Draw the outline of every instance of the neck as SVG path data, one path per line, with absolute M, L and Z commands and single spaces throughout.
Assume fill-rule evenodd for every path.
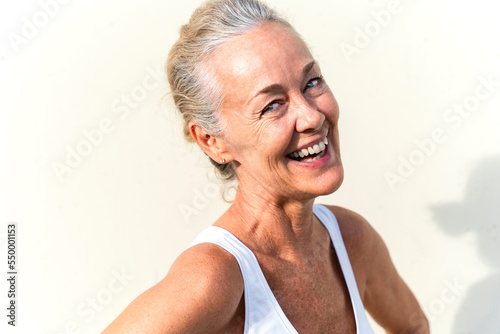
M 240 185 L 233 204 L 227 212 L 227 221 L 231 230 L 236 232 L 252 250 L 279 257 L 288 258 L 313 251 L 315 245 L 313 241 L 315 239 L 313 235 L 318 223 L 314 216 L 312 208 L 314 202 L 314 198 L 302 200 L 291 200 L 278 196 L 272 196 L 262 188 L 255 192 L 255 187 L 247 188 Z

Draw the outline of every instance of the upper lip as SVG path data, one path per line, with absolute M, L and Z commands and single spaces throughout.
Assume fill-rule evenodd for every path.
M 301 151 L 303 149 L 307 149 L 305 148 L 311 147 L 315 145 L 320 143 L 322 141 L 327 137 L 327 134 L 324 134 L 319 138 L 294 150 L 287 153 L 287 155 L 292 153 Z

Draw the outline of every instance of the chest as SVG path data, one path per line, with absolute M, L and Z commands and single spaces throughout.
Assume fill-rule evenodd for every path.
M 295 329 L 301 334 L 332 333 L 356 333 L 355 321 L 350 297 L 340 265 L 332 248 L 329 255 L 321 258 L 310 259 L 299 265 L 285 262 L 270 258 L 257 256 L 261 269 L 272 292 L 282 310 Z M 237 319 L 244 319 L 244 301 L 241 306 Z
M 355 321 L 350 297 L 340 265 L 332 248 L 329 257 L 313 259 L 308 265 L 302 266 L 286 265 L 264 266 L 263 271 L 274 295 L 282 309 L 299 333 L 355 333 Z

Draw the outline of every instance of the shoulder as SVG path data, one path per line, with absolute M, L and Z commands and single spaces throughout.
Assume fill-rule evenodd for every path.
M 215 244 L 202 243 L 185 250 L 174 262 L 165 278 L 135 299 L 112 324 L 108 327 L 104 333 L 126 333 L 130 332 L 165 333 L 214 333 L 221 332 L 225 325 L 229 324 L 237 309 L 243 295 L 243 281 L 237 260 L 228 252 Z
M 355 276 L 364 305 L 374 319 L 390 333 L 429 333 L 427 320 L 415 297 L 398 273 L 390 257 L 388 249 L 380 236 L 362 216 L 350 210 L 335 206 L 325 206 L 336 216 Z M 414 319 L 409 321 L 406 319 Z
M 171 289 L 175 286 L 181 290 L 185 290 L 191 295 L 195 295 L 201 299 L 210 299 L 211 303 L 228 302 L 236 295 L 242 296 L 243 288 L 243 281 L 240 269 L 237 261 L 234 256 L 220 246 L 210 243 L 202 243 L 186 249 L 176 260 L 171 267 L 167 275 L 159 284 L 166 289 Z
M 388 252 L 385 244 L 381 237 L 365 218 L 359 214 L 343 207 L 335 206 L 325 205 L 336 217 L 350 261 L 357 278 L 361 283 L 367 279 L 372 274 L 371 270 L 376 270 L 376 266 L 382 261 L 389 261 Z
M 374 229 L 363 216 L 351 210 L 339 206 L 323 205 L 334 214 L 337 220 L 346 248 L 360 248 L 358 247 L 366 248 L 372 246 L 374 246 L 380 237 Z
M 228 280 L 234 283 L 235 280 L 241 280 L 241 288 L 243 283 L 238 263 L 235 257 L 223 248 L 213 243 L 201 243 L 185 250 L 176 260 L 173 264 L 168 274 L 164 279 L 168 279 L 172 276 L 180 276 L 183 280 L 190 279 L 190 277 L 201 278 L 196 276 L 202 276 L 207 278 L 206 283 L 220 284 L 221 280 L 223 282 Z M 201 281 L 197 280 L 198 284 Z

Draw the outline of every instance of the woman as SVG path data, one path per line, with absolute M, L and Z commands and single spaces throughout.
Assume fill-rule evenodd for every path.
M 416 299 L 395 270 L 383 241 L 364 219 L 353 212 L 339 207 L 314 205 L 316 197 L 334 192 L 342 184 L 343 172 L 339 151 L 338 128 L 339 107 L 306 45 L 290 25 L 258 0 L 213 0 L 196 10 L 189 23 L 181 29 L 181 36 L 170 52 L 167 69 L 174 100 L 184 119 L 185 134 L 189 140 L 194 140 L 210 158 L 224 179 L 238 181 L 234 203 L 213 225 L 207 229 L 179 256 L 164 279 L 139 297 L 106 329 L 107 333 L 372 333 L 364 308 L 390 333 L 429 333 L 427 321 Z

